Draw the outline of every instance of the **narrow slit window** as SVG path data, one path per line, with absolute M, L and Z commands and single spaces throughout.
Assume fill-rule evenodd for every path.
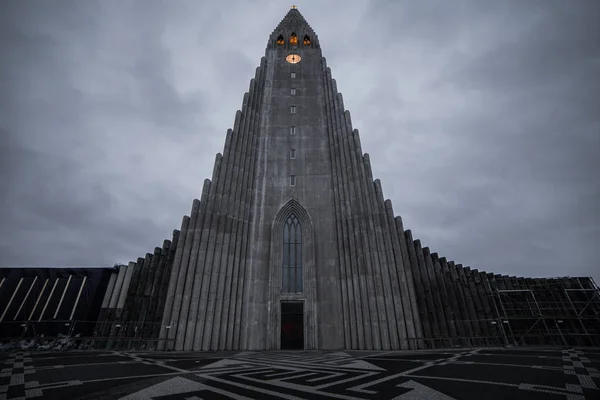
M 296 113 L 296 106 L 291 106 L 290 111 L 293 115 L 294 114 Z
M 294 135 L 296 132 L 296 128 L 295 126 L 291 126 L 290 129 L 290 134 Z
M 290 184 L 291 186 L 295 186 L 296 184 L 296 176 L 294 175 L 290 175 Z
M 296 88 L 291 88 L 291 95 L 296 95 Z
M 291 72 L 291 78 L 296 78 L 296 73 L 295 72 Z
M 296 157 L 296 150 L 294 149 L 290 149 L 290 159 L 295 159 Z

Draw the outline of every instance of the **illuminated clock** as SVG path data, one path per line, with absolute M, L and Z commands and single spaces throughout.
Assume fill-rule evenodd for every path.
M 286 61 L 292 64 L 294 64 L 300 62 L 301 58 L 299 55 L 295 54 L 290 54 L 286 57 Z

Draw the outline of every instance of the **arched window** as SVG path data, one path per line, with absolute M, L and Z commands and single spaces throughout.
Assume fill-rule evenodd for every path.
M 311 42 L 310 43 L 310 39 L 308 35 L 305 35 L 303 41 L 303 45 L 305 46 L 309 46 Z
M 292 33 L 289 40 L 290 45 L 297 45 L 298 43 L 298 39 L 295 33 Z
M 277 45 L 284 45 L 284 39 L 282 35 L 279 35 L 277 38 L 277 42 L 276 40 Z
M 292 213 L 287 219 L 284 225 L 283 232 L 283 259 L 282 272 L 283 276 L 282 283 L 284 293 L 300 293 L 303 291 L 302 272 L 302 244 L 301 225 L 296 215 Z

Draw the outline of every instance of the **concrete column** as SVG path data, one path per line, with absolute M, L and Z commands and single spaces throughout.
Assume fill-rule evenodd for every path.
M 453 338 L 457 337 L 456 327 L 453 321 L 453 315 L 448 294 L 440 260 L 437 253 L 432 253 L 431 256 L 438 289 L 444 313 L 445 321 L 448 332 L 448 337 L 453 339 Z M 444 344 L 444 348 L 450 346 L 452 342 L 450 341 Z
M 250 233 L 250 225 L 248 221 L 252 218 L 250 206 L 253 202 L 255 196 L 254 179 L 256 167 L 256 150 L 259 137 L 260 127 L 261 122 L 259 116 L 262 109 L 266 75 L 266 58 L 262 56 L 260 68 L 256 70 L 259 77 L 259 84 L 256 86 L 259 88 L 257 106 L 251 110 L 255 121 L 249 143 L 248 156 L 244 169 L 244 177 L 242 185 L 242 194 L 240 198 L 240 205 L 242 220 L 238 222 L 238 234 L 236 242 L 236 252 L 234 269 L 232 293 L 235 298 L 235 304 L 232 299 L 231 311 L 228 319 L 233 321 L 233 326 L 231 339 L 232 349 L 240 349 L 242 341 L 241 339 L 242 325 L 246 316 L 242 314 L 242 303 L 245 298 L 246 290 L 248 285 L 245 280 L 247 260 L 249 259 L 248 248 L 248 237 Z M 230 339 L 228 334 L 228 344 Z
M 450 319 L 449 323 L 451 330 L 451 332 L 455 338 L 466 336 L 462 323 L 462 319 L 459 308 L 455 284 L 455 281 L 453 280 L 448 267 L 447 260 L 445 257 L 440 257 L 439 261 L 441 272 L 441 277 L 446 293 L 450 310 L 447 315 Z M 453 344 L 457 345 L 460 343 L 454 340 Z
M 217 290 L 214 314 L 214 320 L 212 328 L 210 350 L 224 350 L 226 345 L 229 311 L 229 306 L 231 302 L 231 288 L 234 263 L 237 227 L 239 200 L 241 193 L 243 174 L 243 167 L 247 157 L 246 150 L 249 133 L 251 128 L 250 123 L 251 113 L 249 109 L 249 104 L 256 95 L 255 84 L 257 78 L 251 79 L 249 93 L 245 94 L 243 108 L 246 115 L 242 120 L 239 132 L 233 132 L 232 147 L 226 160 L 229 174 L 225 181 L 226 187 L 224 193 L 228 196 L 222 214 L 225 219 L 221 250 L 219 252 L 219 286 Z
M 215 207 L 217 218 L 212 220 L 212 234 L 213 240 L 209 244 L 207 264 L 212 268 L 207 305 L 205 311 L 203 333 L 196 329 L 194 345 L 205 351 L 210 350 L 217 350 L 219 338 L 219 333 L 213 335 L 213 330 L 220 331 L 221 317 L 225 279 L 228 245 L 230 234 L 225 232 L 231 232 L 231 221 L 229 217 L 229 229 L 226 228 L 228 217 L 232 212 L 231 200 L 235 199 L 229 194 L 236 189 L 232 185 L 235 175 L 235 164 L 241 160 L 242 156 L 241 152 L 242 140 L 248 129 L 250 116 L 248 110 L 250 98 L 250 93 L 254 92 L 255 78 L 250 81 L 250 92 L 245 93 L 242 109 L 242 113 L 239 125 L 233 135 L 229 149 L 224 152 L 227 156 L 221 169 Z M 223 257 L 225 259 L 224 263 L 220 262 Z
M 147 321 L 151 324 L 149 331 L 149 337 L 157 340 L 160 329 L 160 325 L 162 317 L 162 310 L 158 310 L 158 306 L 160 301 L 161 290 L 163 286 L 164 280 L 168 278 L 165 274 L 165 270 L 167 269 L 167 260 L 171 244 L 171 240 L 164 240 L 160 256 L 151 294 L 151 299 L 149 308 Z
M 222 177 L 222 173 L 225 168 L 222 164 L 222 160 L 219 156 L 219 168 L 215 167 L 214 179 L 209 192 L 206 212 L 205 217 L 203 222 L 196 276 L 202 279 L 201 280 L 199 295 L 199 301 L 195 303 L 195 295 L 192 299 L 192 302 L 188 319 L 189 323 L 186 331 L 184 350 L 202 350 L 202 337 L 204 332 L 203 328 L 206 323 L 206 311 L 210 294 L 211 275 L 213 271 L 212 256 L 217 233 L 216 230 L 218 222 L 218 213 L 224 178 Z M 239 119 L 242 113 L 238 112 L 236 118 L 236 124 L 239 130 Z M 202 276 L 197 275 L 201 268 Z
M 414 326 L 414 318 L 411 305 L 410 292 L 413 282 L 407 282 L 406 274 L 406 270 L 401 249 L 400 239 L 398 237 L 391 199 L 383 202 L 382 216 L 386 219 L 384 227 L 390 242 L 389 247 L 392 252 L 393 261 L 390 265 L 390 278 L 392 283 L 393 297 L 398 335 L 398 350 L 404 347 L 413 349 L 417 348 L 417 343 L 414 339 L 416 336 Z M 399 320 L 404 319 L 404 328 L 412 323 L 413 327 L 412 332 L 407 332 L 403 327 Z M 382 191 L 379 185 L 376 189 L 378 197 L 382 198 Z M 411 311 L 407 314 L 404 310 L 407 306 Z
M 436 307 L 435 308 L 431 284 L 431 280 L 429 278 L 425 256 L 420 240 L 416 239 L 414 243 L 420 273 L 422 278 L 423 288 L 425 292 L 425 297 L 427 305 L 428 317 L 430 322 L 432 339 L 440 337 L 440 330 Z M 434 341 L 430 341 L 431 348 L 435 348 Z
M 400 349 L 404 346 L 408 347 L 407 336 L 414 336 L 414 327 L 410 313 L 411 312 L 405 276 L 398 276 L 398 270 L 394 256 L 390 230 L 386 218 L 383 194 L 380 179 L 375 179 L 371 184 L 373 200 L 373 215 L 378 239 L 380 263 L 380 271 L 382 282 L 386 314 L 390 339 L 390 348 L 395 349 Z M 364 160 L 368 176 L 373 177 L 369 156 Z
M 356 329 L 356 317 L 352 281 L 349 258 L 344 239 L 344 233 L 345 225 L 342 219 L 341 204 L 343 196 L 339 174 L 341 168 L 338 149 L 335 145 L 336 141 L 334 128 L 332 124 L 331 93 L 328 89 L 329 88 L 326 69 L 326 61 L 324 57 L 322 63 L 323 68 L 322 72 L 324 93 L 327 116 L 326 120 L 329 143 L 330 154 L 332 165 L 332 173 L 336 227 L 340 277 L 341 285 L 340 284 L 342 302 L 341 306 L 344 320 L 344 326 L 345 348 L 350 349 L 358 349 L 358 339 Z
M 140 320 L 140 316 L 143 300 L 144 284 L 145 286 L 153 255 L 148 252 L 142 262 L 139 259 L 137 264 L 140 268 L 139 273 L 134 270 L 134 276 L 132 280 L 133 292 L 130 290 L 130 296 L 132 297 L 132 301 L 128 303 L 126 302 L 122 321 L 127 323 L 127 337 L 139 337 L 143 326 Z
M 335 94 L 330 69 L 325 67 L 324 76 L 328 115 L 327 121 L 331 130 L 331 142 L 330 146 L 335 166 L 334 173 L 337 179 L 337 186 L 333 187 L 338 191 L 339 216 L 336 217 L 341 227 L 341 235 L 338 239 L 340 250 L 340 259 L 347 278 L 346 285 L 346 290 L 348 294 L 348 303 L 351 333 L 352 349 L 365 349 L 365 337 L 361 297 L 362 295 L 359 280 L 357 263 L 359 259 L 354 246 L 354 232 L 350 233 L 349 216 L 349 198 L 346 174 L 342 148 L 336 122 L 336 109 L 334 103 Z
M 133 274 L 137 267 L 137 262 L 129 262 L 127 266 L 120 267 L 124 272 L 123 280 L 120 287 L 118 289 L 119 293 L 117 295 L 117 285 L 119 280 L 117 278 L 117 283 L 115 287 L 115 293 L 117 301 L 114 309 L 115 313 L 111 321 L 119 321 L 122 317 L 126 301 L 129 297 L 129 291 Z
M 467 282 L 464 269 L 462 265 L 458 263 L 457 268 L 458 277 L 461 283 L 461 287 L 465 296 L 466 308 L 468 315 L 469 324 L 475 337 L 474 342 L 476 344 L 480 344 L 480 338 L 481 334 L 474 305 L 474 301 L 472 297 L 470 289 Z
M 379 219 L 376 213 L 377 208 L 375 200 L 375 193 L 369 155 L 364 153 L 361 171 L 364 167 L 364 178 L 363 189 L 367 203 L 367 208 L 364 213 L 367 224 L 369 235 L 371 270 L 370 276 L 373 280 L 374 286 L 377 311 L 379 332 L 381 343 L 375 348 L 385 350 L 390 348 L 389 339 L 390 335 L 388 321 L 390 319 L 388 307 L 393 304 L 386 304 L 386 300 L 391 298 L 391 289 L 388 276 L 386 285 L 383 281 L 383 272 L 390 269 L 383 248 L 384 242 Z M 395 329 L 395 335 L 397 338 L 397 325 L 391 324 Z M 373 345 L 377 345 L 376 340 Z M 405 323 L 403 318 L 400 320 Z
M 448 264 L 449 270 L 454 283 L 454 286 L 459 304 L 460 317 L 465 333 L 465 337 L 469 338 L 465 344 L 470 346 L 474 341 L 474 337 L 475 335 L 472 328 L 469 315 L 466 297 L 464 292 L 462 283 L 458 274 L 458 268 L 453 261 L 449 261 Z
M 366 288 L 359 274 L 359 265 L 364 265 L 357 247 L 358 243 L 355 235 L 358 231 L 358 227 L 355 228 L 351 216 L 351 203 L 350 196 L 347 158 L 343 148 L 339 120 L 339 109 L 336 105 L 337 92 L 334 81 L 331 77 L 331 70 L 326 68 L 326 80 L 328 84 L 326 91 L 330 96 L 329 105 L 331 111 L 332 133 L 336 162 L 339 166 L 338 170 L 340 185 L 340 208 L 343 224 L 344 259 L 350 273 L 351 285 L 353 298 L 348 301 L 353 305 L 356 316 L 357 337 L 358 349 L 372 348 L 372 335 L 370 325 Z M 364 253 L 361 257 L 364 261 Z
M 207 219 L 210 219 L 209 204 L 204 205 L 200 200 L 197 212 L 190 221 L 190 226 L 193 226 L 191 234 L 185 239 L 187 243 L 189 239 L 190 246 L 187 253 L 187 261 L 185 252 L 183 257 L 182 266 L 186 260 L 188 267 L 186 271 L 186 276 L 179 321 L 180 321 L 177 332 L 176 351 L 186 350 L 185 351 L 191 350 L 191 344 L 193 340 L 193 332 L 199 322 L 197 318 L 197 303 L 194 301 L 197 295 L 196 290 L 196 277 L 204 263 L 204 258 L 205 254 L 199 249 L 198 258 L 194 264 L 193 255 L 197 250 L 198 240 L 201 244 L 208 233 L 204 228 Z M 211 182 L 205 182 L 205 186 L 209 186 L 209 200 L 210 194 L 215 188 L 218 173 L 222 165 L 222 156 L 219 152 L 216 157 L 213 173 L 213 178 Z M 201 227 L 198 224 L 200 219 L 204 220 Z
M 191 280 L 189 276 L 190 259 L 190 253 L 193 248 L 193 239 L 198 229 L 196 223 L 201 207 L 201 203 L 198 199 L 194 199 L 188 223 L 188 228 L 185 234 L 184 246 L 182 250 L 178 280 L 173 309 L 173 315 L 172 319 L 176 321 L 169 331 L 168 339 L 175 339 L 172 345 L 174 350 L 179 351 L 183 350 L 183 346 L 188 318 L 191 290 Z
M 254 124 L 256 107 L 255 103 L 259 100 L 259 92 L 254 82 L 260 82 L 261 67 L 256 69 L 254 81 L 250 83 L 250 101 L 247 109 L 248 117 L 245 122 L 248 121 L 240 132 L 239 151 L 235 152 L 240 154 L 234 158 L 233 170 L 234 178 L 237 184 L 232 184 L 232 195 L 229 202 L 227 214 L 229 217 L 225 230 L 231 233 L 227 236 L 225 246 L 226 250 L 221 263 L 221 269 L 225 268 L 225 276 L 223 300 L 220 306 L 220 322 L 213 331 L 213 343 L 212 347 L 218 350 L 232 349 L 232 342 L 228 340 L 233 334 L 233 319 L 235 316 L 230 312 L 235 309 L 236 279 L 239 268 L 239 255 L 236 261 L 236 253 L 239 253 L 241 242 L 237 238 L 243 233 L 239 231 L 242 226 L 239 222 L 243 211 L 241 198 L 245 196 L 244 187 L 244 176 L 250 155 L 249 150 Z
M 181 261 L 185 244 L 185 240 L 189 226 L 190 217 L 184 216 L 182 220 L 181 230 L 178 236 L 178 241 L 175 249 L 175 253 L 171 270 L 171 275 L 165 299 L 165 303 L 159 338 L 166 339 L 158 343 L 158 350 L 170 349 L 174 349 L 174 343 L 166 340 L 175 338 L 178 322 L 181 297 L 176 300 L 177 293 L 180 293 L 182 285 L 185 280 L 185 273 L 181 268 Z
M 392 239 L 395 241 L 399 241 L 400 251 L 400 255 L 402 259 L 403 267 L 406 278 L 413 319 L 415 328 L 415 337 L 420 338 L 417 340 L 411 340 L 409 344 L 411 349 L 425 349 L 425 343 L 422 339 L 424 335 L 423 328 L 423 324 L 419 310 L 419 304 L 422 304 L 418 297 L 422 294 L 416 289 L 419 287 L 414 270 L 415 266 L 412 265 L 405 235 L 402 219 L 400 216 L 394 217 L 394 218 L 395 227 L 393 235 L 397 235 L 397 239 Z M 389 213 L 393 216 L 393 211 L 391 208 L 391 200 Z M 410 242 L 412 245 L 412 238 Z
M 148 273 L 148 276 L 144 284 L 139 319 L 143 324 L 141 335 L 142 338 L 148 338 L 152 330 L 153 316 L 151 314 L 152 300 L 152 295 L 156 287 L 159 275 L 159 266 L 161 258 L 162 250 L 160 247 L 155 247 L 154 252 Z
M 185 350 L 190 350 L 189 343 L 193 342 L 193 333 L 189 332 L 194 330 L 198 322 L 197 317 L 197 310 L 198 304 L 196 300 L 200 294 L 197 279 L 202 275 L 205 258 L 205 253 L 197 246 L 202 246 L 202 243 L 208 241 L 207 237 L 209 233 L 205 227 L 207 219 L 211 219 L 210 212 L 211 192 L 214 191 L 222 160 L 220 152 L 216 157 L 212 181 L 205 181 L 204 187 L 208 187 L 208 200 L 206 205 L 201 201 L 198 202 L 197 211 L 190 221 L 191 226 L 194 226 L 185 241 L 191 243 L 187 254 L 192 254 L 191 261 L 189 255 L 187 260 L 188 268 L 185 272 L 184 296 L 183 296 L 177 332 L 177 337 L 175 349 L 178 351 Z M 198 257 L 195 264 L 193 261 L 193 254 L 198 250 Z M 200 218 L 202 221 L 202 225 L 198 225 Z
M 430 339 L 433 337 L 433 329 L 431 325 L 431 320 L 429 314 L 429 303 L 425 289 L 425 283 L 422 276 L 423 272 L 419 263 L 415 243 L 410 230 L 406 230 L 404 233 L 406 245 L 411 267 L 415 281 L 417 299 L 420 304 L 419 309 L 419 315 L 423 330 L 423 338 Z M 431 348 L 431 342 L 427 340 L 424 343 L 427 348 Z M 398 225 L 398 216 L 396 219 Z
M 106 289 L 98 319 L 98 322 L 103 322 L 107 316 L 108 308 L 111 298 L 113 294 L 116 281 L 120 267 L 113 270 L 110 275 L 108 284 Z
M 490 335 L 488 328 L 488 321 L 486 321 L 486 316 L 483 308 L 482 301 L 481 281 L 476 271 L 472 271 L 468 266 L 465 270 L 465 274 L 471 290 L 472 296 L 474 300 L 474 305 L 477 315 L 478 323 L 482 338 L 482 344 L 487 345 L 487 339 Z
M 332 108 L 333 112 L 332 117 L 340 154 L 342 183 L 344 192 L 344 209 L 348 232 L 349 245 L 355 289 L 360 290 L 361 301 L 355 304 L 360 307 L 360 313 L 363 324 L 362 328 L 364 344 L 362 349 L 369 349 L 378 348 L 381 342 L 377 338 L 379 331 L 377 320 L 377 314 L 373 289 L 369 287 L 369 282 L 367 266 L 368 254 L 368 246 L 362 244 L 360 224 L 353 216 L 356 206 L 356 192 L 352 175 L 350 155 L 347 149 L 347 143 L 343 133 L 341 119 L 343 108 L 340 104 L 340 98 L 337 91 L 336 81 L 331 78 Z M 357 250 L 363 245 L 362 251 Z M 330 77 L 330 69 L 327 73 Z
M 377 235 L 373 202 L 373 194 L 374 190 L 372 178 L 368 175 L 366 166 L 367 154 L 358 161 L 354 149 L 354 145 L 350 146 L 351 132 L 342 127 L 342 141 L 344 145 L 344 151 L 350 163 L 349 177 L 351 184 L 351 218 L 358 222 L 355 226 L 359 228 L 358 236 L 355 236 L 356 243 L 362 243 L 365 271 L 364 278 L 366 284 L 373 341 L 373 348 L 378 350 L 383 349 L 390 349 L 390 342 L 384 292 L 382 283 L 381 264 L 378 242 L 382 242 L 381 232 Z M 343 118 L 349 118 L 349 114 L 345 114 Z M 340 103 L 342 99 L 338 94 Z
M 423 251 L 426 267 L 429 279 L 429 285 L 431 292 L 435 312 L 433 317 L 435 318 L 439 329 L 439 337 L 444 339 L 435 343 L 436 347 L 444 347 L 444 342 L 449 336 L 448 328 L 446 322 L 444 308 L 441 300 L 440 291 L 438 287 L 430 251 L 429 247 L 424 247 Z

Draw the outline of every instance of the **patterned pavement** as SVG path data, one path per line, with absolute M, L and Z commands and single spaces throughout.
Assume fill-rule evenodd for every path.
M 235 399 L 391 399 L 407 400 L 426 399 L 440 400 L 463 399 L 600 399 L 600 349 L 485 349 L 414 352 L 378 352 L 356 351 L 324 352 L 244 352 L 212 353 L 133 353 L 112 351 L 98 352 L 26 352 L 0 353 L 0 399 L 117 399 L 130 400 L 145 399 L 162 400 Z

